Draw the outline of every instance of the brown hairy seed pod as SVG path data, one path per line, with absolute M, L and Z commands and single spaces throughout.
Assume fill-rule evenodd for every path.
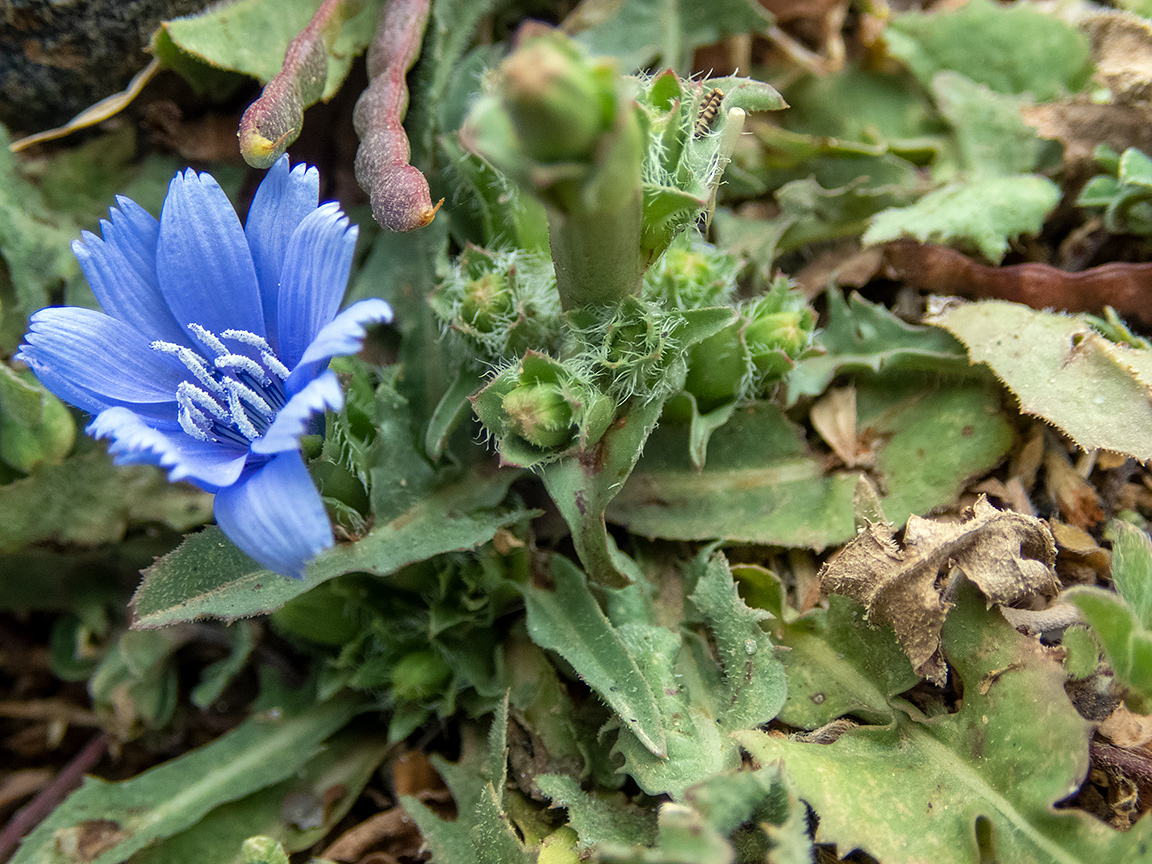
M 385 6 L 368 55 L 367 69 L 370 83 L 357 102 L 354 113 L 354 126 L 361 140 L 355 162 L 355 177 L 370 199 L 374 218 L 384 227 L 397 232 L 408 231 L 429 225 L 444 200 L 432 205 L 428 184 L 422 173 L 409 164 L 410 145 L 402 123 L 407 110 L 409 95 L 405 76 L 416 60 L 429 15 L 430 0 L 389 0 Z
M 712 123 L 719 111 L 724 94 L 719 88 L 713 88 L 701 100 L 699 111 L 694 127 L 694 137 L 701 137 L 709 131 Z
M 321 100 L 326 85 L 329 47 L 338 34 L 341 23 L 359 13 L 363 5 L 362 0 L 324 0 L 306 26 L 288 45 L 280 72 L 269 81 L 261 95 L 244 113 L 238 132 L 242 157 L 253 167 L 265 169 L 270 167 L 298 137 L 302 129 L 305 109 Z

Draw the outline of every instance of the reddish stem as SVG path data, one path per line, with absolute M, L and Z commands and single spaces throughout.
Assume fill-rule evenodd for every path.
M 6 861 L 24 837 L 30 832 L 74 789 L 80 784 L 84 774 L 92 768 L 105 753 L 109 740 L 106 733 L 100 733 L 91 739 L 85 746 L 29 804 L 18 811 L 0 833 L 0 861 Z

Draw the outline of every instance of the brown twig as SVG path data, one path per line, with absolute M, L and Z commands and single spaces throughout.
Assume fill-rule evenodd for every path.
M 1076 312 L 1101 312 L 1105 306 L 1111 306 L 1123 317 L 1152 326 L 1152 263 L 1113 262 L 1078 272 L 1069 272 L 1044 264 L 1032 263 L 995 267 L 981 264 L 948 247 L 900 239 L 884 246 L 885 260 L 893 276 L 933 293 L 981 299 L 996 298 L 1024 304 L 1037 309 L 1053 308 Z
M 105 753 L 109 742 L 108 734 L 101 732 L 92 738 L 85 746 L 30 803 L 16 813 L 0 833 L 0 861 L 7 861 L 22 839 L 40 823 L 60 802 L 63 798 L 79 785 L 85 773 L 93 767 Z

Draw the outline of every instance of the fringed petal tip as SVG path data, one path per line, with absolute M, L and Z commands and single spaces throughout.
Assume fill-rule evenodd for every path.
M 370 325 L 391 323 L 393 319 L 392 307 L 385 301 L 376 297 L 358 302 L 339 314 L 318 333 L 301 358 L 301 365 L 356 353 L 361 349 Z
M 287 380 L 286 388 L 290 394 L 298 392 L 324 369 L 332 357 L 354 355 L 360 351 L 370 325 L 390 323 L 393 319 L 392 307 L 385 301 L 377 297 L 354 303 L 320 330 Z
M 110 439 L 109 452 L 117 464 L 151 464 L 167 470 L 170 482 L 187 480 L 208 491 L 214 492 L 235 482 L 241 476 L 247 457 L 247 450 L 209 442 L 199 442 L 174 429 L 171 435 L 151 425 L 129 409 L 117 406 L 101 411 L 86 428 L 87 434 L 96 439 Z
M 251 450 L 256 453 L 269 455 L 298 449 L 300 438 L 307 433 L 315 417 L 327 410 L 340 411 L 344 404 L 344 395 L 337 376 L 332 371 L 327 371 L 309 383 L 282 408 L 264 435 L 252 443 Z

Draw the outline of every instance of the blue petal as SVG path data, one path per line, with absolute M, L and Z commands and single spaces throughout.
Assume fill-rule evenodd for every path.
M 274 349 L 279 349 L 276 322 L 279 287 L 290 238 L 302 220 L 317 208 L 319 197 L 319 175 L 316 169 L 300 164 L 290 171 L 288 158 L 285 154 L 270 169 L 257 190 L 247 216 L 245 232 L 255 266 L 260 289 L 267 337 Z
M 187 479 L 210 492 L 232 485 L 241 475 L 248 455 L 246 448 L 231 444 L 197 441 L 176 428 L 164 428 L 123 407 L 114 407 L 101 412 L 86 428 L 87 433 L 96 439 L 109 438 L 113 440 L 108 450 L 117 464 L 153 464 L 169 470 L 168 479 L 173 482 Z
M 110 209 L 110 220 L 101 221 L 103 239 L 87 231 L 82 232 L 83 242 L 73 241 L 72 248 L 97 299 L 108 314 L 128 324 L 149 337 L 186 345 L 190 344 L 187 332 L 176 321 L 166 303 L 156 273 L 156 248 L 160 224 L 141 207 L 129 199 L 121 197 L 117 200 L 123 210 Z
M 333 545 L 334 539 L 327 513 L 299 452 L 293 451 L 275 456 L 261 466 L 248 470 L 239 482 L 219 492 L 215 500 L 215 514 L 218 525 L 239 548 L 263 566 L 289 578 L 303 579 L 305 565 L 317 554 Z
M 299 449 L 300 438 L 307 433 L 314 417 L 326 410 L 340 411 L 344 403 L 342 388 L 334 372 L 328 371 L 310 382 L 298 393 L 292 396 L 289 401 L 279 412 L 263 437 L 253 442 L 251 449 L 256 453 L 269 455 Z
M 355 303 L 322 328 L 305 352 L 296 368 L 292 371 L 286 383 L 286 390 L 291 394 L 298 392 L 324 369 L 332 357 L 351 355 L 359 351 L 367 334 L 367 325 L 392 322 L 393 314 L 390 305 L 382 299 L 372 298 Z
M 70 381 L 76 390 L 87 392 L 99 402 L 111 404 L 175 403 L 177 385 L 187 377 L 187 373 L 166 355 L 151 349 L 149 339 L 124 322 L 94 310 L 78 307 L 50 307 L 39 311 L 31 317 L 28 331 L 18 357 L 35 370 L 50 369 L 56 379 Z
M 290 369 L 294 367 L 322 327 L 331 321 L 339 308 L 346 289 L 359 229 L 352 227 L 335 202 L 330 202 L 315 210 L 298 225 L 289 242 L 281 278 L 278 313 L 279 358 Z
M 263 336 L 265 332 L 263 311 L 252 257 L 240 223 L 224 192 L 209 174 L 196 174 L 190 169 L 172 179 L 161 217 L 157 255 L 157 273 L 169 307 L 180 325 L 199 324 L 218 335 L 229 328 L 244 330 Z

